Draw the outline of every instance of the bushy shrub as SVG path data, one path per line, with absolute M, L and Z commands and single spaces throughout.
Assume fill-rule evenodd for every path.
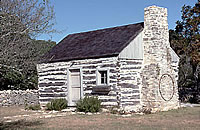
M 77 109 L 77 111 L 82 112 L 87 112 L 85 113 L 89 112 L 96 113 L 94 112 L 99 112 L 101 108 L 101 102 L 97 97 L 93 97 L 92 95 L 92 97 L 86 96 L 86 97 L 78 101 L 76 105 Z
M 50 100 L 52 101 L 50 102 L 46 105 L 47 109 L 48 110 L 52 110 L 61 111 L 63 109 L 67 108 L 68 101 L 65 99 L 52 99 L 54 100 Z
M 39 104 L 34 104 L 36 105 L 26 105 L 25 108 L 27 110 L 40 110 L 41 108 Z

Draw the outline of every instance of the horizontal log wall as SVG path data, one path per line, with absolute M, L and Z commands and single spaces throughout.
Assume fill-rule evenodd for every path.
M 118 74 L 119 70 L 117 67 L 117 63 L 118 61 L 116 57 L 111 58 L 90 59 L 82 60 L 78 60 L 66 62 L 50 63 L 44 64 L 46 63 L 40 64 L 38 64 L 37 69 L 38 67 L 39 83 L 40 104 L 45 104 L 51 100 L 51 99 L 58 98 L 67 98 L 68 93 L 67 92 L 67 68 L 82 68 L 83 89 L 83 95 L 87 95 L 86 94 L 90 95 L 92 91 L 92 88 L 96 86 L 96 72 L 97 68 L 108 68 L 109 70 L 109 74 L 110 84 L 111 90 L 108 95 L 102 95 L 98 96 L 102 101 L 102 105 L 113 106 L 118 105 L 117 96 L 117 72 Z
M 120 62 L 120 71 L 119 76 L 120 74 L 120 80 L 119 84 L 120 88 L 120 107 L 126 111 L 137 111 L 138 107 L 140 107 L 140 98 L 141 80 L 141 75 L 142 61 L 144 60 L 130 60 L 120 59 L 119 64 Z

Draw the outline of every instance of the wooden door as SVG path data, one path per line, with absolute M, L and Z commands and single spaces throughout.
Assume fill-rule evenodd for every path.
M 81 82 L 80 69 L 71 69 L 70 71 L 69 86 L 69 105 L 71 106 L 75 106 L 77 101 L 81 99 Z

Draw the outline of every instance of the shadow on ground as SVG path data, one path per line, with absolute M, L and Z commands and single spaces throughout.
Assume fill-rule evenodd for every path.
M 4 121 L 0 122 L 0 130 L 13 129 L 20 129 L 30 127 L 28 128 L 33 127 L 35 126 L 36 127 L 43 124 L 42 122 L 37 120 L 35 121 L 20 120 L 12 122 L 2 122 Z

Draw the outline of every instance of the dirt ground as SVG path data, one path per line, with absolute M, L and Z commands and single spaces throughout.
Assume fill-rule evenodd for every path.
M 25 111 L 23 106 L 19 107 L 20 106 L 12 106 L 8 107 L 0 107 L 0 118 L 3 117 L 11 116 L 22 115 L 36 113 L 36 111 Z
M 84 115 L 68 112 L 58 112 L 60 113 L 29 111 L 25 111 L 23 107 L 0 107 L 0 129 L 57 129 L 82 129 L 80 130 L 96 129 L 113 130 L 111 129 L 119 130 L 124 129 L 133 130 L 143 129 L 141 130 L 158 129 L 164 129 L 162 130 L 171 129 L 177 129 L 200 130 L 200 107 L 193 107 L 181 108 L 177 110 L 173 110 L 166 112 L 161 112 L 153 114 L 143 115 L 138 115 L 134 114 L 125 116 L 112 114 L 108 113 L 104 113 L 89 115 Z

